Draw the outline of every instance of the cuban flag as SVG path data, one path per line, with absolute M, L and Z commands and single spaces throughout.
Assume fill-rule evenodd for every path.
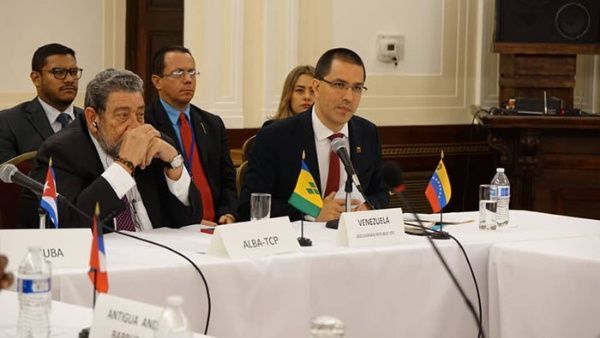
M 449 203 L 451 196 L 451 187 L 449 178 L 443 160 L 443 153 L 442 151 L 440 160 L 426 188 L 425 193 L 426 197 L 435 213 L 439 212 Z
M 88 275 L 96 291 L 100 293 L 108 293 L 108 276 L 106 266 L 106 259 L 102 228 L 97 226 L 97 219 L 99 215 L 99 207 L 97 203 L 95 214 L 93 218 L 92 226 L 93 236 L 91 248 L 89 266 L 90 264 L 90 268 Z
M 54 171 L 52 167 L 52 159 L 50 158 L 46 177 L 45 182 L 44 189 L 40 203 L 40 207 L 46 212 L 48 216 L 51 220 L 55 228 L 59 227 L 58 217 L 57 200 L 57 192 Z

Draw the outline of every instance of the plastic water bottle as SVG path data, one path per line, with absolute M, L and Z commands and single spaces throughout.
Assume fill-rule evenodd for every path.
M 313 319 L 311 323 L 311 328 L 310 330 L 311 338 L 344 338 L 344 327 L 343 322 L 339 319 L 334 317 L 328 316 L 321 316 Z
M 32 246 L 28 250 L 18 269 L 17 289 L 20 306 L 17 327 L 17 331 L 18 337 L 25 338 L 47 338 L 50 334 L 51 287 L 51 264 L 43 256 L 40 247 Z
M 510 192 L 510 184 L 505 172 L 504 168 L 497 168 L 496 173 L 490 183 L 497 186 L 497 223 L 498 227 L 502 227 L 508 225 L 509 221 L 509 214 Z
M 182 309 L 183 301 L 182 297 L 178 296 L 169 296 L 166 301 L 167 305 L 161 315 L 159 321 L 158 328 L 155 332 L 154 338 L 192 338 L 192 333 L 188 329 L 188 321 Z

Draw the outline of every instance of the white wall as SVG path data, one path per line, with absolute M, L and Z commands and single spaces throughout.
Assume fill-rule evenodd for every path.
M 85 92 L 85 87 L 95 74 L 106 67 L 124 67 L 124 0 L 120 5 L 117 0 L 93 1 L 69 0 L 1 0 L 0 5 L 0 43 L 3 47 L 3 51 L 0 55 L 0 63 L 3 67 L 2 73 L 3 79 L 0 83 L 0 109 L 10 107 L 24 100 L 29 100 L 35 96 L 35 89 L 29 78 L 32 55 L 39 46 L 54 42 L 63 44 L 75 50 L 79 67 L 85 69 L 79 83 L 80 88 L 76 103 L 81 106 Z
M 323 51 L 336 46 L 346 46 L 359 52 L 366 63 L 368 92 L 364 95 L 358 113 L 381 125 L 426 125 L 471 123 L 470 106 L 474 104 L 487 106 L 498 105 L 498 57 L 491 52 L 491 36 L 493 28 L 493 0 L 210 0 L 185 0 L 184 42 L 193 52 L 201 72 L 194 103 L 222 116 L 229 128 L 257 127 L 276 110 L 283 81 L 289 70 L 298 64 L 314 64 Z M 38 46 L 51 42 L 61 42 L 75 49 L 79 65 L 85 69 L 76 103 L 81 105 L 86 84 L 94 74 L 107 67 L 123 68 L 125 56 L 125 0 L 1 0 L 0 5 L 0 42 L 5 53 L 0 53 L 0 64 L 5 65 L 0 83 L 0 110 L 34 97 L 35 91 L 29 79 L 31 55 Z M 588 111 L 600 112 L 600 60 L 593 56 L 579 56 L 578 62 L 577 86 L 575 90 L 575 105 Z M 377 61 L 375 53 L 375 38 L 378 33 L 397 33 L 405 36 L 405 56 L 397 67 Z

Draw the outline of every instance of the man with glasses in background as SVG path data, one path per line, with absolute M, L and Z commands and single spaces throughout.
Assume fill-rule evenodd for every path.
M 342 139 L 347 149 L 368 202 L 363 200 L 360 195 L 356 195 L 356 187 L 353 188 L 352 210 L 365 210 L 372 207 L 381 208 L 386 207 L 390 197 L 383 184 L 381 176 L 381 149 L 376 126 L 365 119 L 354 115 L 359 105 L 362 95 L 367 89 L 364 85 L 366 77 L 364 65 L 360 57 L 353 51 L 343 48 L 336 48 L 326 52 L 318 60 L 312 85 L 315 97 L 315 103 L 311 108 L 304 112 L 261 129 L 249 155 L 249 164 L 241 192 L 239 213 L 242 220 L 249 219 L 251 193 L 270 193 L 272 197 L 271 204 L 271 217 L 289 216 L 292 221 L 302 218 L 300 212 L 291 206 L 288 201 L 295 187 L 303 158 L 316 182 L 323 199 L 323 207 L 316 221 L 326 221 L 338 219 L 345 210 L 344 189 L 347 175 L 337 155 L 330 150 L 331 144 L 336 138 Z
M 211 225 L 234 223 L 237 219 L 237 208 L 238 202 L 235 181 L 235 170 L 230 155 L 225 126 L 220 117 L 203 110 L 190 103 L 195 93 L 198 73 L 193 56 L 187 48 L 180 46 L 170 46 L 161 49 L 154 54 L 152 64 L 152 82 L 159 95 L 159 99 L 146 108 L 145 119 L 158 130 L 175 140 L 184 159 L 185 166 L 201 194 L 203 209 L 202 224 Z
M 73 106 L 73 102 L 77 94 L 79 81 L 83 70 L 78 67 L 75 53 L 72 49 L 57 43 L 51 43 L 38 48 L 33 55 L 30 77 L 37 91 L 37 97 L 30 101 L 22 103 L 12 108 L 0 112 L 0 164 L 22 153 L 37 150 L 43 141 L 66 126 L 80 114 L 82 110 Z

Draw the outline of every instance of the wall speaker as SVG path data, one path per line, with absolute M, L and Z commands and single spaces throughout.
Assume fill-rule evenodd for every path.
M 600 43 L 600 0 L 496 0 L 496 42 L 537 43 Z

